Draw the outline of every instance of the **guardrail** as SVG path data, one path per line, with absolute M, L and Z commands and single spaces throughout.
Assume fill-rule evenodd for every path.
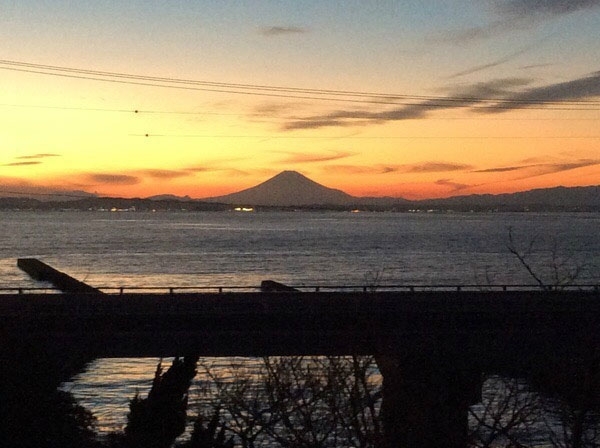
M 382 291 L 413 292 L 431 291 L 448 292 L 474 291 L 478 292 L 487 291 L 534 291 L 538 290 L 557 291 L 591 291 L 600 292 L 600 284 L 543 285 L 532 284 L 490 285 L 464 284 L 460 285 L 418 285 L 289 285 L 298 291 L 290 292 L 290 294 L 306 292 L 378 292 Z M 243 292 L 261 292 L 261 286 L 152 286 L 148 287 L 140 286 L 103 286 L 95 288 L 104 294 L 119 295 L 134 293 L 167 294 L 212 293 Z M 58 289 L 49 287 L 0 287 L 0 295 L 5 294 L 62 294 Z

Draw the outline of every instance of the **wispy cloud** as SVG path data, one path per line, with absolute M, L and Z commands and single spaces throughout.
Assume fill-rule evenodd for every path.
M 136 176 L 120 174 L 102 173 L 87 173 L 84 177 L 88 182 L 96 184 L 126 185 L 134 185 L 140 183 L 140 179 Z
M 42 163 L 43 162 L 37 161 L 24 161 L 22 162 L 15 162 L 4 164 L 1 166 L 8 167 L 25 166 L 34 165 L 38 165 Z
M 487 4 L 491 4 L 492 17 L 489 23 L 456 30 L 443 31 L 432 36 L 428 40 L 435 43 L 443 43 L 463 45 L 487 39 L 517 30 L 528 29 L 536 23 L 584 10 L 592 9 L 600 6 L 600 0 L 488 0 Z M 479 3 L 485 5 L 485 1 Z
M 591 166 L 600 165 L 600 160 L 594 160 L 596 161 L 589 160 L 591 161 L 580 161 L 561 163 L 550 164 L 543 166 L 542 164 L 542 168 L 544 168 L 544 174 L 551 174 Z
M 521 70 L 530 70 L 538 68 L 548 67 L 553 65 L 555 64 L 549 63 L 539 63 L 537 64 L 532 64 L 521 66 L 518 68 Z
M 397 171 L 397 167 L 393 166 L 380 165 L 376 166 L 347 165 L 347 164 L 338 164 L 334 165 L 329 165 L 325 168 L 329 173 L 334 172 L 338 174 L 349 174 L 351 175 L 368 174 L 374 175 L 379 174 L 387 174 L 392 173 Z
M 497 167 L 475 170 L 471 171 L 474 173 L 493 173 L 516 172 L 522 172 L 526 173 L 525 178 L 534 177 L 547 174 L 552 174 L 592 166 L 600 165 L 600 159 L 580 159 L 578 160 L 541 163 L 527 164 L 502 167 Z
M 466 45 L 476 42 L 488 39 L 494 36 L 503 34 L 509 31 L 522 28 L 523 24 L 519 21 L 511 22 L 496 20 L 488 24 L 480 26 L 475 26 L 461 29 L 440 31 L 427 38 L 426 41 L 435 44 Z
M 141 170 L 129 171 L 118 173 L 87 173 L 80 176 L 81 181 L 83 186 L 88 187 L 94 185 L 106 184 L 111 185 L 135 185 L 141 183 L 144 179 L 159 180 L 168 180 L 191 175 L 190 170 L 171 170 L 149 169 L 143 169 Z
M 40 153 L 36 154 L 26 155 L 14 157 L 19 161 L 7 163 L 0 165 L 6 167 L 12 167 L 25 166 L 38 165 L 42 163 L 41 159 L 53 157 L 59 157 L 59 154 L 45 153 Z
M 280 102 L 276 103 L 272 102 L 265 102 L 254 107 L 250 115 L 260 117 L 271 117 L 289 113 L 292 112 L 296 112 L 300 104 L 296 102 L 286 102 L 284 103 Z
M 283 124 L 282 130 L 314 129 L 324 127 L 332 127 L 357 126 L 395 121 L 426 118 L 430 112 L 445 110 L 464 108 L 478 104 L 481 98 L 501 99 L 513 93 L 513 89 L 527 85 L 533 81 L 528 78 L 504 78 L 486 82 L 476 83 L 469 86 L 456 89 L 449 96 L 430 99 L 381 111 L 359 109 L 349 110 L 339 110 L 326 114 L 294 119 Z
M 446 172 L 465 171 L 473 169 L 472 165 L 449 162 L 435 162 L 431 161 L 422 163 L 393 165 L 391 164 L 365 165 L 327 165 L 327 171 L 332 170 L 338 173 L 351 174 L 381 174 L 402 173 L 406 174 L 411 173 L 425 173 Z
M 262 35 L 267 37 L 271 37 L 284 35 L 297 34 L 303 34 L 308 32 L 307 28 L 295 26 L 264 26 L 259 28 L 258 32 Z
M 497 167 L 484 169 L 474 170 L 471 172 L 478 173 L 500 173 L 505 172 L 518 171 L 529 167 L 532 165 L 528 165 L 524 166 L 517 166 Z
M 594 8 L 600 6 L 600 0 L 505 0 L 494 0 L 494 8 L 501 16 L 508 19 L 517 18 L 539 18 L 554 17 L 569 14 L 581 10 Z
M 344 159 L 354 155 L 356 153 L 339 151 L 340 152 L 333 152 L 321 154 L 292 153 L 288 153 L 289 155 L 280 162 L 282 163 L 304 163 L 323 162 Z
M 471 187 L 471 185 L 460 183 L 455 182 L 450 179 L 440 179 L 435 182 L 436 186 L 437 185 L 448 187 L 454 192 L 460 191 Z
M 449 76 L 448 79 L 456 78 L 468 75 L 496 67 L 503 64 L 515 59 L 527 52 L 527 50 L 521 50 L 516 52 L 515 52 L 496 60 L 485 64 L 481 64 L 470 68 L 465 70 L 460 71 Z
M 55 157 L 60 157 L 60 155 L 59 154 L 49 153 L 41 153 L 37 154 L 27 155 L 16 157 L 18 159 L 39 159 Z
M 206 164 L 208 165 L 196 165 L 187 167 L 183 170 L 188 173 L 213 173 L 217 172 L 226 173 L 232 175 L 240 176 L 245 176 L 251 174 L 246 171 L 240 169 L 222 166 L 217 166 Z M 237 160 L 236 158 L 232 160 Z
M 400 166 L 399 170 L 408 173 L 422 173 L 441 172 L 462 171 L 472 169 L 471 165 L 448 162 L 426 162 L 417 164 Z
M 207 166 L 192 166 L 185 169 L 189 172 L 196 173 L 203 173 L 212 171 L 216 171 L 214 169 Z
M 363 109 L 343 110 L 291 120 L 282 125 L 282 130 L 315 129 L 325 127 L 337 127 L 360 126 L 405 120 L 426 118 L 431 112 L 456 109 L 470 109 L 475 112 L 489 114 L 531 107 L 555 107 L 562 102 L 579 101 L 600 97 L 600 70 L 587 76 L 563 82 L 536 87 L 526 87 L 534 81 L 530 78 L 504 78 L 470 85 L 459 88 L 454 88 L 448 96 L 429 99 L 395 108 L 380 110 L 367 110 Z
M 497 112 L 525 108 L 534 105 L 539 105 L 540 102 L 555 102 L 583 100 L 600 96 L 600 70 L 587 76 L 569 81 L 552 84 L 546 86 L 530 88 L 504 97 L 502 102 L 493 105 L 485 109 L 489 112 Z
M 188 176 L 189 172 L 181 170 L 169 170 L 150 169 L 142 170 L 136 171 L 136 173 L 144 177 L 159 179 L 171 179 Z

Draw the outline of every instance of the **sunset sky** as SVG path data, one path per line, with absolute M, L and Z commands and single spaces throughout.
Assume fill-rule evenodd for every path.
M 296 170 L 320 183 L 359 196 L 398 196 L 414 199 L 481 193 L 513 192 L 542 187 L 600 185 L 600 0 L 460 0 L 298 1 L 100 0 L 86 3 L 71 0 L 4 0 L 0 5 L 0 192 L 68 190 L 129 197 L 171 193 L 199 198 L 226 194 L 255 185 L 284 170 Z

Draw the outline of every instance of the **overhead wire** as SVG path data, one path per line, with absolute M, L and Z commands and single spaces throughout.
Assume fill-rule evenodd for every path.
M 69 67 L 0 59 L 0 69 L 21 72 L 52 76 L 154 87 L 273 97 L 291 99 L 313 100 L 386 105 L 451 109 L 462 105 L 477 108 L 503 109 L 514 108 L 520 105 L 533 109 L 565 111 L 600 111 L 600 101 L 583 100 L 573 101 L 563 101 L 531 100 L 523 101 L 492 97 L 431 96 L 345 90 L 299 88 L 256 84 L 230 83 L 169 77 L 163 77 Z M 497 136 L 370 136 L 278 136 L 170 134 L 143 133 L 129 135 L 146 137 L 239 138 L 271 138 L 380 139 L 438 139 L 534 139 L 538 138 L 551 139 L 596 139 L 598 136 Z M 4 107 L 32 107 L 50 109 L 99 112 L 155 114 L 208 115 L 242 115 L 238 113 L 224 113 L 201 111 L 182 111 L 106 108 L 93 108 L 41 105 L 0 104 Z M 286 117 L 281 119 L 298 121 L 311 120 L 311 117 Z M 578 118 L 574 120 L 588 120 L 595 121 L 599 118 Z M 531 118 L 528 120 L 552 120 L 552 118 Z M 441 118 L 442 119 L 467 119 L 459 117 Z
M 464 104 L 468 106 L 483 105 L 487 108 L 498 109 L 512 108 L 518 105 L 525 105 L 531 109 L 535 106 L 550 110 L 596 110 L 592 108 L 600 107 L 600 101 L 586 100 L 568 101 L 555 101 L 536 99 L 521 100 L 498 97 L 447 96 L 412 95 L 404 94 L 342 90 L 289 87 L 253 84 L 229 83 L 168 77 L 163 77 L 77 68 L 0 59 L 0 69 L 21 72 L 70 78 L 145 86 L 188 90 L 294 99 L 327 101 L 423 107 L 450 107 L 454 104 Z
M 149 109 L 138 109 L 132 108 L 128 109 L 88 107 L 82 107 L 51 105 L 31 104 L 0 103 L 0 107 L 19 108 L 45 109 L 69 111 L 100 112 L 135 114 L 196 115 L 227 116 L 248 116 L 239 112 L 220 112 L 198 111 L 167 110 Z M 566 117 L 520 117 L 516 118 L 506 117 L 488 117 L 478 116 L 477 121 L 582 121 L 599 121 L 600 117 L 580 117 L 576 118 Z M 443 116 L 439 116 L 428 117 L 428 120 L 473 120 L 473 117 Z M 280 117 L 279 120 L 287 120 L 291 119 L 299 121 L 311 119 L 304 117 Z M 274 121 L 278 117 L 271 117 L 271 120 L 267 120 L 262 117 L 257 117 L 261 122 L 266 121 Z
M 309 139 L 375 139 L 436 139 L 477 139 L 600 139 L 600 135 L 572 136 L 471 136 L 453 136 L 449 135 L 437 136 L 383 136 L 379 135 L 373 136 L 359 136 L 353 135 L 347 136 L 321 135 L 323 136 L 311 135 L 250 135 L 252 134 L 242 135 L 237 134 L 231 135 L 222 134 L 218 135 L 192 134 L 163 134 L 142 133 L 138 134 L 129 134 L 129 136 L 136 137 L 157 137 L 180 138 L 206 138 L 210 139 L 225 138 L 233 138 L 238 139 L 243 138 L 254 139 Z

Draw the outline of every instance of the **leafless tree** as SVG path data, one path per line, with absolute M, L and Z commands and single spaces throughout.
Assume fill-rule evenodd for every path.
M 204 372 L 214 385 L 204 391 L 205 402 L 198 413 L 206 420 L 217 412 L 221 420 L 220 424 L 228 436 L 233 436 L 238 444 L 246 448 L 251 448 L 268 441 L 276 446 L 295 448 L 304 447 L 308 448 L 348 446 L 369 448 L 380 446 L 382 434 L 379 421 L 380 383 L 373 358 L 369 357 L 276 357 L 263 359 L 256 372 L 240 371 L 232 368 L 233 375 L 225 376 L 222 372 L 203 365 Z
M 540 288 L 544 290 L 549 290 L 560 289 L 575 284 L 582 276 L 588 272 L 591 267 L 589 264 L 577 260 L 571 255 L 566 254 L 565 250 L 561 250 L 560 244 L 556 238 L 552 239 L 551 246 L 547 251 L 550 257 L 542 257 L 536 247 L 538 244 L 538 237 L 532 237 L 525 246 L 521 247 L 515 240 L 512 228 L 509 226 L 508 235 L 508 242 L 507 247 L 510 253 L 515 256 L 520 264 Z M 545 270 L 548 271 L 545 276 L 541 273 Z
M 483 404 L 471 410 L 473 445 L 479 447 L 520 447 L 533 446 L 530 435 L 534 432 L 542 432 L 553 448 L 600 448 L 600 359 L 592 352 L 587 361 L 582 363 L 575 359 L 564 361 L 558 370 L 550 366 L 540 366 L 540 372 L 534 374 L 542 385 L 543 393 L 534 393 L 526 387 L 524 381 L 496 377 L 494 386 L 484 396 Z M 525 245 L 518 245 L 509 227 L 508 248 L 528 274 L 543 291 L 551 291 L 573 285 L 591 267 L 563 254 L 557 241 L 553 240 L 549 253 L 549 260 L 540 261 L 540 253 L 536 248 L 539 239 L 533 238 Z
M 529 390 L 527 383 L 519 379 L 496 376 L 492 376 L 485 382 L 481 405 L 472 407 L 469 412 L 471 423 L 470 430 L 471 446 L 480 448 L 501 447 L 523 448 L 532 446 L 533 434 L 542 426 L 540 401 L 538 395 Z

